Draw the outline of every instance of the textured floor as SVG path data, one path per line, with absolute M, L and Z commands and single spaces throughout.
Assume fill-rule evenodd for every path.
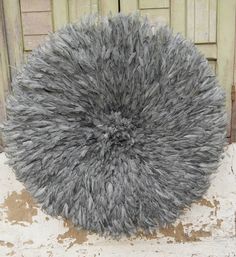
M 129 239 L 124 238 L 118 241 L 102 238 L 84 231 L 77 232 L 70 223 L 59 218 L 53 218 L 43 213 L 24 188 L 23 185 L 16 180 L 13 173 L 9 167 L 5 164 L 6 158 L 4 154 L 0 154 L 0 256 L 49 257 L 75 256 L 104 257 L 154 257 L 152 256 L 170 257 L 174 256 L 179 257 L 189 256 L 194 257 L 236 257 L 236 144 L 228 146 L 226 150 L 225 157 L 220 166 L 219 171 L 212 179 L 212 185 L 207 194 L 199 201 L 193 204 L 180 218 L 174 225 L 159 231 L 155 234 L 147 237 L 141 234 Z

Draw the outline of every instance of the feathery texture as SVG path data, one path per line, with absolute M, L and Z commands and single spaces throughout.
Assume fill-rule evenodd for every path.
M 76 225 L 103 234 L 118 236 L 125 234 L 129 235 L 140 229 L 149 232 L 156 228 L 174 222 L 183 208 L 202 196 L 209 186 L 211 173 L 216 171 L 226 138 L 225 96 L 205 58 L 198 51 L 194 45 L 186 40 L 180 34 L 175 35 L 166 27 L 151 27 L 147 20 L 137 15 L 119 15 L 105 19 L 97 19 L 87 18 L 79 24 L 70 24 L 49 37 L 51 38 L 35 50 L 14 80 L 12 86 L 13 90 L 7 105 L 8 119 L 4 128 L 4 134 L 7 155 L 18 179 L 24 183 L 26 187 L 50 215 L 60 215 L 70 220 Z

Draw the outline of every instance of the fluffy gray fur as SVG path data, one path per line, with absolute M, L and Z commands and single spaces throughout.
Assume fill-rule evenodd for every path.
M 211 173 L 216 171 L 226 138 L 225 96 L 205 58 L 198 51 L 192 43 L 187 41 L 179 34 L 175 35 L 166 27 L 152 28 L 148 22 L 137 15 L 127 16 L 121 14 L 105 19 L 87 19 L 78 24 L 70 24 L 52 35 L 49 40 L 34 51 L 13 82 L 13 92 L 9 98 L 7 110 L 8 118 L 4 128 L 7 155 L 18 179 L 24 183 L 26 187 L 50 215 L 60 215 L 72 221 L 75 225 L 103 234 L 117 236 L 124 234 L 130 235 L 139 229 L 149 232 L 154 229 L 174 222 L 184 208 L 203 195 L 209 187 Z

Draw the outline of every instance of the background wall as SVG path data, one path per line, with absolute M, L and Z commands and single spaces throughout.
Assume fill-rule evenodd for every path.
M 206 56 L 212 68 L 218 77 L 221 84 L 226 89 L 228 120 L 228 136 L 236 142 L 236 114 L 232 111 L 236 109 L 235 99 L 235 92 L 232 92 L 232 86 L 236 83 L 235 30 L 235 16 L 236 0 L 0 0 L 0 49 L 1 53 L 0 60 L 0 123 L 6 118 L 5 107 L 5 100 L 10 88 L 10 82 L 16 71 L 27 58 L 28 54 L 47 37 L 47 34 L 57 30 L 68 22 L 74 22 L 86 14 L 91 13 L 98 13 L 102 15 L 106 15 L 110 12 L 115 13 L 120 12 L 129 13 L 133 11 L 139 10 L 142 15 L 147 15 L 152 22 L 158 22 L 169 25 L 175 32 L 179 32 L 194 42 L 197 46 Z

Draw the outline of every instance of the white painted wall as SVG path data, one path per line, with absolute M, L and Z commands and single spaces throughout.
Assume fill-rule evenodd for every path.
M 30 196 L 25 190 L 22 184 L 16 180 L 14 174 L 10 168 L 5 164 L 6 158 L 4 154 L 0 154 L 0 256 L 49 257 L 79 256 L 100 257 L 173 257 L 171 256 L 182 257 L 188 256 L 195 257 L 236 257 L 236 145 L 230 145 L 226 150 L 225 157 L 222 161 L 218 172 L 212 179 L 212 184 L 207 194 L 203 199 L 193 204 L 190 209 L 184 211 L 184 213 L 174 225 L 164 229 L 151 236 L 138 235 L 129 239 L 123 238 L 118 241 L 107 238 L 103 238 L 85 231 L 78 231 L 66 221 L 60 218 L 53 218 L 43 213 Z

